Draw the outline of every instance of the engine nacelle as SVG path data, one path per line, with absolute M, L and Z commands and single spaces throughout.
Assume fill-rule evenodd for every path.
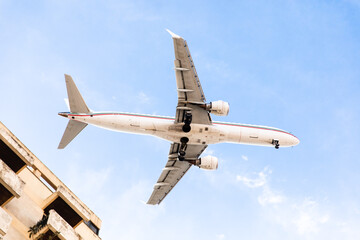
M 220 116 L 227 116 L 229 112 L 229 104 L 230 103 L 219 100 L 218 101 L 210 102 L 211 103 L 206 105 L 206 109 L 210 111 L 213 114 Z
M 218 167 L 218 158 L 217 158 L 213 156 L 206 156 L 206 157 L 199 158 L 200 162 L 198 166 L 203 169 L 210 170 L 216 170 Z

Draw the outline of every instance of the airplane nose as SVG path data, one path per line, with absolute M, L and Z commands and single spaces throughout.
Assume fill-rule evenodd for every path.
M 300 141 L 297 137 L 293 136 L 292 141 L 292 146 L 295 146 L 299 144 L 300 142 Z

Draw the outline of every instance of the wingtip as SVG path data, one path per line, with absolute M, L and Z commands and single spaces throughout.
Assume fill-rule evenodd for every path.
M 72 79 L 71 75 L 67 74 L 64 74 L 65 78 L 65 80 L 72 80 Z
M 165 30 L 173 37 L 171 38 L 179 38 L 177 39 L 183 38 L 178 35 L 174 33 L 168 29 Z

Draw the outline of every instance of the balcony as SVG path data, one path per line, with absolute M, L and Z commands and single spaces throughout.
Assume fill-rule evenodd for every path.
M 0 206 L 0 240 L 6 234 L 8 230 L 12 220 L 11 216 L 3 209 Z
M 4 205 L 14 197 L 18 198 L 21 196 L 25 183 L 17 176 L 13 170 L 9 167 L 0 159 L 0 206 Z
M 49 198 L 45 200 L 44 205 L 44 210 L 45 214 L 49 213 L 52 209 L 56 211 L 66 222 L 70 224 L 70 226 L 74 228 L 83 221 L 89 221 L 91 216 L 90 212 L 88 212 L 81 202 L 80 202 L 74 197 L 72 193 L 62 186 L 59 186 L 56 191 Z
M 49 239 L 49 235 L 50 237 L 51 235 L 53 240 L 79 240 L 81 239 L 77 233 L 75 231 L 56 211 L 50 209 L 48 219 L 46 225 L 37 233 L 33 236 L 33 239 L 38 240 L 40 240 Z

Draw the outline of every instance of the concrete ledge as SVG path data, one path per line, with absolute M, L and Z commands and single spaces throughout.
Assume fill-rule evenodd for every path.
M 17 198 L 19 198 L 21 196 L 25 183 L 3 162 L 0 158 L 0 183 Z
M 61 239 L 62 240 L 81 240 L 80 236 L 76 233 L 74 229 L 54 210 L 50 210 L 49 215 L 48 221 L 46 227 L 44 227 L 41 231 L 37 233 L 34 237 L 35 240 L 39 239 L 50 230 L 50 231 L 54 233 L 58 233 L 57 237 Z
M 70 192 L 65 188 L 63 186 L 59 186 L 57 189 L 57 191 L 60 197 L 68 204 L 69 204 L 74 211 L 81 216 L 83 220 L 88 221 L 90 220 L 90 216 L 91 216 L 90 212 L 83 206 L 83 204 L 76 199 L 71 192 Z
M 0 134 L 11 146 L 11 147 L 19 153 L 26 164 L 31 166 L 34 162 L 34 159 L 30 152 L 10 131 L 9 132 L 3 124 L 0 124 Z
M 0 236 L 4 236 L 7 232 L 11 223 L 12 219 L 12 218 L 5 210 L 0 207 Z

